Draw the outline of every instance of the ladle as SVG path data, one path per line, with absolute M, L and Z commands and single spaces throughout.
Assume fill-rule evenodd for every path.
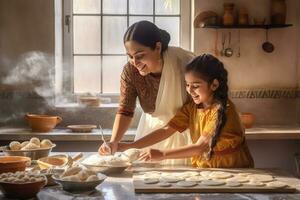
M 229 32 L 229 39 L 228 46 L 225 50 L 224 53 L 226 57 L 231 57 L 233 54 L 233 49 L 230 47 L 231 43 L 231 32 Z
M 262 48 L 265 52 L 270 53 L 274 51 L 274 45 L 268 41 L 268 28 L 266 31 L 266 42 L 265 42 L 262 44 Z

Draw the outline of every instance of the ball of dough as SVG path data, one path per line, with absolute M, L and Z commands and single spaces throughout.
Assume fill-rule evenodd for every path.
M 140 155 L 140 150 L 138 149 L 132 148 L 130 149 L 129 149 L 125 151 L 124 150 L 124 154 L 128 156 L 129 163 L 130 162 L 132 162 L 138 159 Z
M 89 176 L 86 180 L 86 182 L 94 181 L 98 181 L 99 179 L 96 175 L 93 175 Z
M 37 144 L 35 145 L 40 146 L 40 140 L 38 138 L 34 137 L 32 138 L 31 138 L 29 142 L 32 143 Z
M 29 142 L 30 141 L 25 141 L 21 143 L 21 148 L 22 148 L 28 144 Z
M 39 146 L 34 143 L 29 142 L 26 146 L 25 146 L 20 150 L 30 150 L 39 149 Z
M 40 146 L 42 148 L 50 148 L 54 145 L 53 144 L 49 139 L 45 139 L 41 141 Z
M 70 181 L 81 182 L 80 178 L 76 175 L 70 175 L 72 176 L 67 176 L 62 178 L 61 180 L 66 181 Z
M 14 141 L 10 143 L 9 146 L 10 150 L 20 150 L 22 147 L 20 143 L 21 142 L 15 141 Z
M 89 176 L 88 172 L 86 170 L 82 170 L 77 174 L 81 181 L 85 181 Z
M 77 174 L 82 170 L 80 167 L 74 166 L 76 167 L 72 167 L 68 169 L 64 172 L 62 173 L 61 177 L 65 177 Z

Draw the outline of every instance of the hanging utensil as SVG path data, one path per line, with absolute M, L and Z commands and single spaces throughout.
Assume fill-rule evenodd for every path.
M 237 57 L 240 57 L 240 30 L 238 30 L 238 50 Z
M 274 45 L 268 41 L 268 29 L 266 29 L 266 42 L 265 42 L 262 44 L 262 48 L 265 52 L 270 53 L 274 51 Z
M 226 36 L 222 31 L 222 48 L 220 52 L 221 56 L 224 56 L 224 47 L 225 49 L 224 45 L 225 47 Z
M 215 56 L 218 56 L 219 55 L 218 46 L 218 29 L 216 29 L 215 40 L 214 48 L 214 52 Z
M 226 57 L 231 57 L 233 54 L 233 49 L 230 47 L 231 43 L 231 32 L 229 32 L 229 37 L 228 41 L 229 39 L 228 46 L 227 48 L 226 48 L 224 53 Z

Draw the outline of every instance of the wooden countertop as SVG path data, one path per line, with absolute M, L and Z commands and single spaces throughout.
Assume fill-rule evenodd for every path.
M 42 139 L 46 138 L 55 141 L 101 141 L 101 137 L 99 135 L 99 130 L 94 130 L 90 133 L 74 133 L 67 129 L 55 129 L 48 133 L 35 133 L 28 129 L 22 128 L 2 127 L 0 130 L 0 141 L 22 140 L 27 140 L 32 137 L 36 136 Z M 300 139 L 300 127 L 286 126 L 267 126 L 263 127 L 257 127 L 249 129 L 246 129 L 246 136 L 247 140 L 289 140 Z M 128 130 L 123 139 L 125 141 L 132 141 L 134 138 L 135 130 Z M 109 140 L 111 135 L 111 129 L 104 129 L 105 139 Z

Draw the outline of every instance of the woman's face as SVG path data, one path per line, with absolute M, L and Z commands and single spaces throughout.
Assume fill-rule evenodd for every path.
M 162 71 L 161 56 L 161 43 L 157 41 L 156 47 L 154 50 L 149 47 L 140 44 L 140 43 L 133 41 L 126 41 L 125 44 L 126 51 L 129 58 L 129 62 L 138 70 L 141 75 L 144 76 L 150 73 L 159 73 Z
M 203 103 L 205 105 L 210 105 L 213 101 L 213 94 L 214 92 L 218 87 L 219 82 L 215 79 L 212 84 L 209 84 L 204 80 L 200 78 L 193 72 L 189 72 L 185 74 L 186 88 L 187 91 L 191 96 L 194 102 L 197 104 Z

